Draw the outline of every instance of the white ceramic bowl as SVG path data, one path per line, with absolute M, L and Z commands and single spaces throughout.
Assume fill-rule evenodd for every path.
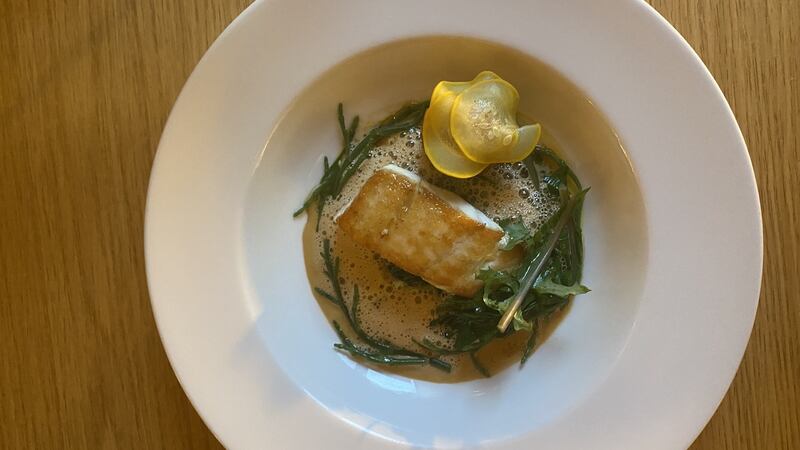
M 754 178 L 744 143 L 727 103 L 707 70 L 681 37 L 650 7 L 641 2 L 509 1 L 496 4 L 456 1 L 386 3 L 366 1 L 304 3 L 277 0 L 252 4 L 218 39 L 192 74 L 173 110 L 159 146 L 148 196 L 145 244 L 148 279 L 156 318 L 170 361 L 193 404 L 218 438 L 230 448 L 373 448 L 418 447 L 671 449 L 687 447 L 712 415 L 734 375 L 749 336 L 758 296 L 762 253 L 760 214 Z M 456 384 L 432 384 L 369 370 L 331 349 L 335 337 L 312 296 L 306 279 L 300 237 L 303 221 L 290 216 L 320 174 L 320 156 L 339 151 L 334 105 L 342 100 L 348 110 L 376 117 L 406 100 L 426 98 L 439 79 L 468 79 L 482 69 L 494 70 L 520 88 L 522 110 L 534 115 L 559 139 L 582 180 L 593 187 L 584 212 L 586 251 L 585 281 L 594 291 L 578 299 L 568 315 L 522 371 L 513 367 L 490 379 Z

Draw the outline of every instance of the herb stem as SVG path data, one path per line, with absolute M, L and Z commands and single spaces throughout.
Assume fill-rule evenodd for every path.
M 487 378 L 491 378 L 491 373 L 487 369 L 477 358 L 477 351 L 473 351 L 468 353 L 471 361 L 478 372 L 483 376 Z
M 579 200 L 579 196 L 572 196 L 561 212 L 559 219 L 542 249 L 528 268 L 521 281 L 520 288 L 515 294 L 510 305 L 503 314 L 497 326 L 500 333 L 505 333 L 515 314 L 520 307 L 536 279 L 544 268 L 549 257 L 558 242 L 562 230 L 568 221 L 575 206 Z
M 450 364 L 436 357 L 431 357 L 393 344 L 385 340 L 371 336 L 363 330 L 358 313 L 360 298 L 357 284 L 353 289 L 352 303 L 349 309 L 345 301 L 339 275 L 340 259 L 333 256 L 329 239 L 324 239 L 321 255 L 324 263 L 323 272 L 329 280 L 333 292 L 328 292 L 318 287 L 314 289 L 317 293 L 339 307 L 348 324 L 362 342 L 375 350 L 370 350 L 357 346 L 346 336 L 337 321 L 332 322 L 341 342 L 334 345 L 334 347 L 377 364 L 400 365 L 416 365 L 429 364 L 433 367 L 448 372 L 452 369 Z
M 326 201 L 339 195 L 346 183 L 355 173 L 363 162 L 370 157 L 372 149 L 383 139 L 395 133 L 420 125 L 429 103 L 427 101 L 407 105 L 382 121 L 368 132 L 364 138 L 353 147 L 353 141 L 359 122 L 359 115 L 353 118 L 348 129 L 345 121 L 342 103 L 337 106 L 337 119 L 343 142 L 342 150 L 333 162 L 324 161 L 324 172 L 317 186 L 313 188 L 301 206 L 293 213 L 293 217 L 297 217 L 305 211 L 315 202 L 317 203 L 317 214 L 320 215 Z

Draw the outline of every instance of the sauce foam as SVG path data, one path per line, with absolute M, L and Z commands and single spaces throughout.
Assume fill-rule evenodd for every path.
M 365 332 L 409 349 L 422 350 L 415 342 L 426 338 L 445 345 L 448 338 L 441 329 L 430 325 L 437 306 L 447 295 L 427 284 L 411 285 L 392 276 L 388 270 L 389 264 L 372 252 L 356 244 L 339 230 L 334 219 L 339 212 L 350 203 L 369 177 L 384 165 L 393 164 L 416 174 L 429 183 L 457 194 L 496 222 L 506 218 L 520 218 L 532 229 L 538 228 L 559 209 L 558 201 L 547 195 L 543 184 L 537 185 L 523 163 L 492 165 L 474 178 L 462 180 L 443 175 L 433 167 L 423 151 L 420 128 L 413 128 L 390 137 L 376 147 L 345 186 L 339 196 L 326 202 L 318 226 L 314 207 L 309 209 L 310 215 L 303 233 L 303 243 L 307 273 L 312 287 L 330 288 L 324 274 L 321 254 L 323 239 L 329 239 L 334 256 L 341 258 L 340 279 L 345 300 L 352 301 L 354 286 L 358 286 L 360 301 L 357 313 Z M 420 379 L 439 382 L 458 382 L 483 377 L 473 366 L 468 355 L 447 355 L 440 358 L 454 365 L 450 374 L 427 366 L 414 367 L 378 366 L 377 369 Z M 506 338 L 496 339 L 478 352 L 481 363 L 493 374 L 519 361 L 528 333 L 518 332 Z M 339 309 L 315 293 L 321 308 L 329 321 L 343 322 Z M 539 331 L 539 344 L 543 341 L 565 312 L 566 308 L 551 317 Z M 558 148 L 546 134 L 541 142 L 551 148 Z M 537 176 L 540 181 L 545 174 L 541 172 Z

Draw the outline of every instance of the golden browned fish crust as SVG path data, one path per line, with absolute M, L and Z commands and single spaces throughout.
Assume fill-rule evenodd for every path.
M 480 213 L 481 217 L 475 217 L 476 210 L 459 198 L 456 205 L 442 198 L 442 191 L 397 168 L 388 166 L 377 171 L 365 184 L 351 203 L 338 217 L 338 224 L 351 239 L 377 253 L 388 261 L 444 290 L 460 296 L 472 296 L 483 284 L 475 278 L 476 271 L 496 256 L 498 244 L 505 234 L 500 228 Z

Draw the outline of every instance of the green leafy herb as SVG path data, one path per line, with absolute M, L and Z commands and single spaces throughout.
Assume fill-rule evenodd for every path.
M 561 297 L 584 294 L 590 291 L 588 288 L 576 282 L 575 284 L 567 286 L 555 282 L 548 278 L 539 278 L 534 284 L 533 288 L 537 294 L 549 294 Z
M 396 345 L 386 340 L 371 336 L 362 329 L 358 312 L 360 298 L 357 285 L 353 287 L 353 297 L 349 309 L 345 301 L 339 275 L 340 259 L 333 257 L 329 239 L 324 239 L 323 244 L 323 250 L 321 254 L 324 263 L 323 270 L 330 283 L 332 292 L 316 287 L 316 292 L 340 308 L 349 326 L 364 345 L 359 346 L 346 336 L 338 322 L 333 321 L 333 325 L 341 342 L 333 345 L 335 348 L 377 364 L 398 365 L 414 365 L 429 364 L 433 367 L 449 372 L 451 368 L 449 364 L 435 357 L 431 357 Z
M 520 279 L 509 272 L 490 269 L 483 269 L 476 277 L 484 282 L 483 293 L 483 301 L 486 305 L 502 314 L 509 308 L 511 299 L 516 292 L 520 289 Z M 523 318 L 522 310 L 517 310 L 514 315 L 513 320 L 513 326 L 515 330 L 532 330 L 532 324 Z
M 311 191 L 300 208 L 293 213 L 294 217 L 299 216 L 316 202 L 318 217 L 322 210 L 326 201 L 338 195 L 346 183 L 370 155 L 374 147 L 383 139 L 401 131 L 420 125 L 429 103 L 426 101 L 407 105 L 383 120 L 368 132 L 364 138 L 357 144 L 353 146 L 353 141 L 359 121 L 359 116 L 353 118 L 348 128 L 345 123 L 342 103 L 338 104 L 337 115 L 343 142 L 342 150 L 337 158 L 331 164 L 326 156 L 323 160 L 323 174 L 318 184 Z
M 525 253 L 522 263 L 516 269 L 503 271 L 492 269 L 481 270 L 476 276 L 485 283 L 483 290 L 470 299 L 454 297 L 446 300 L 438 307 L 432 324 L 442 326 L 452 338 L 451 346 L 443 346 L 423 341 L 420 345 L 439 354 L 468 353 L 472 355 L 494 339 L 522 331 L 531 333 L 522 352 L 521 365 L 529 358 L 536 344 L 540 322 L 556 311 L 566 306 L 572 296 L 589 292 L 588 288 L 580 284 L 583 260 L 582 234 L 580 225 L 582 204 L 586 193 L 577 177 L 565 162 L 549 149 L 538 145 L 531 158 L 527 161 L 529 173 L 537 170 L 535 163 L 545 165 L 548 170 L 542 180 L 547 186 L 548 193 L 561 202 L 559 210 L 534 233 L 519 219 L 507 219 L 499 222 L 508 237 L 503 249 L 508 250 L 521 246 Z M 498 319 L 510 306 L 511 300 L 520 289 L 525 275 L 541 262 L 545 265 L 513 317 L 513 327 L 501 333 L 497 328 Z M 567 215 L 556 239 L 550 238 L 563 214 Z M 547 243 L 553 246 L 547 260 L 541 261 L 547 253 Z
M 438 346 L 428 341 L 422 341 L 424 347 L 441 354 L 453 354 L 469 352 L 478 350 L 497 337 L 501 336 L 496 327 L 497 322 L 500 318 L 500 313 L 484 303 L 482 293 L 480 292 L 469 299 L 453 296 L 447 298 L 436 308 L 436 317 L 432 320 L 431 325 L 440 326 L 445 329 L 448 335 L 453 337 L 451 345 L 446 347 Z
M 519 244 L 523 243 L 531 237 L 530 231 L 520 218 L 508 218 L 500 221 L 499 224 L 507 235 L 508 239 L 504 246 L 503 245 L 502 250 L 511 250 Z
M 561 188 L 568 188 L 568 182 L 574 183 L 575 192 L 583 190 L 582 186 L 578 178 L 564 160 L 559 157 L 550 149 L 541 145 L 537 145 L 532 155 L 531 162 L 535 168 L 535 163 L 545 164 L 555 168 L 549 174 L 543 177 L 543 181 L 549 186 L 551 194 L 557 194 Z

